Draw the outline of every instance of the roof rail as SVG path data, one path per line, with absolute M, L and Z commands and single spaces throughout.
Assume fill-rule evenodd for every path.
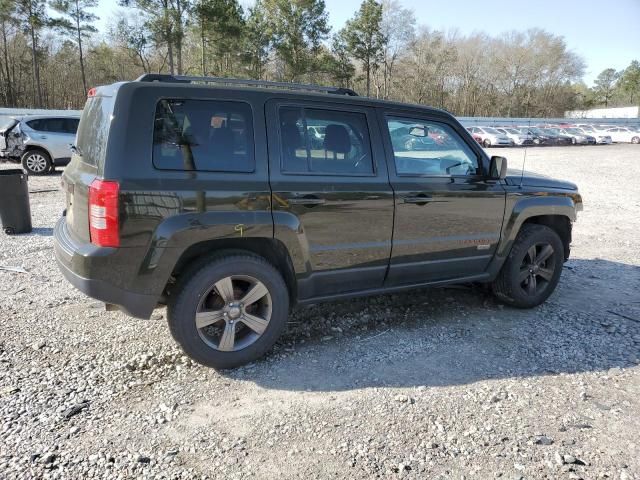
M 293 90 L 299 90 L 328 93 L 342 95 L 359 96 L 354 90 L 347 88 L 295 83 L 266 81 L 247 79 L 195 76 L 174 75 L 166 74 L 144 74 L 135 80 L 139 82 L 156 82 L 179 83 L 192 83 L 196 82 L 209 83 L 213 83 L 223 85 L 237 85 L 270 88 L 279 88 Z

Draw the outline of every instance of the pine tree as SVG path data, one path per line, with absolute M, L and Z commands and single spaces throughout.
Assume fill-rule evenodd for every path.
M 353 57 L 361 61 L 366 77 L 366 95 L 370 96 L 371 77 L 373 72 L 379 67 L 380 63 L 383 59 L 383 50 L 385 39 L 381 29 L 382 25 L 382 5 L 374 0 L 364 0 L 361 5 L 359 10 L 352 19 L 347 22 L 341 33 L 346 40 L 349 50 Z
M 83 89 L 84 93 L 88 91 L 85 69 L 85 62 L 83 52 L 83 38 L 87 38 L 90 34 L 98 32 L 93 23 L 99 18 L 88 10 L 98 5 L 98 0 L 53 0 L 50 4 L 51 8 L 64 16 L 52 19 L 51 25 L 73 39 L 77 45 L 79 53 L 79 59 Z

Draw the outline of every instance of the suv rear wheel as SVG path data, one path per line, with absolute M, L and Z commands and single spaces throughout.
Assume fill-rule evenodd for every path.
M 171 334 L 189 357 L 204 365 L 219 369 L 232 368 L 248 363 L 262 356 L 276 341 L 284 329 L 288 317 L 289 299 L 287 287 L 281 275 L 271 264 L 261 257 L 249 254 L 231 254 L 200 263 L 182 274 L 169 298 L 168 319 Z
M 43 150 L 37 149 L 26 151 L 22 156 L 21 161 L 24 171 L 29 175 L 45 175 L 49 173 L 52 167 L 52 162 L 48 153 Z
M 558 234 L 553 230 L 543 225 L 531 224 L 525 224 L 520 231 L 508 257 L 492 287 L 497 298 L 507 304 L 520 308 L 532 308 L 542 303 L 549 297 L 556 287 L 560 277 L 564 261 L 564 246 Z

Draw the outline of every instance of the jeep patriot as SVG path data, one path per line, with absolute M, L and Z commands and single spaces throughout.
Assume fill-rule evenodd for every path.
M 135 317 L 148 319 L 156 307 L 166 305 L 170 333 L 192 359 L 215 368 L 232 368 L 257 359 L 273 345 L 285 327 L 290 306 L 416 288 L 474 281 L 489 284 L 499 301 L 520 308 L 536 307 L 553 293 L 570 250 L 572 223 L 583 202 L 574 184 L 524 172 L 507 173 L 505 157 L 490 157 L 452 115 L 437 109 L 359 97 L 349 89 L 243 80 L 144 74 L 140 79 L 91 89 L 82 114 L 72 158 L 62 177 L 67 206 L 55 229 L 55 254 L 62 273 L 79 290 Z M 436 143 L 428 132 L 435 131 L 445 139 Z

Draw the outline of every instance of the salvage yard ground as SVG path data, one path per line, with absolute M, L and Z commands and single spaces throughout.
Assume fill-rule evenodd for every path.
M 148 322 L 112 312 L 68 286 L 56 268 L 52 248 L 52 229 L 63 207 L 59 175 L 30 178 L 33 234 L 0 238 L 0 267 L 23 267 L 26 273 L 0 270 L 0 478 L 243 478 L 272 479 L 317 478 L 542 479 L 640 479 L 640 145 L 616 145 L 599 147 L 543 148 L 527 150 L 527 169 L 578 183 L 586 206 L 575 226 L 572 258 L 565 266 L 559 287 L 546 304 L 528 312 L 502 307 L 480 288 L 464 287 L 417 291 L 299 309 L 293 313 L 287 334 L 263 361 L 223 374 L 193 364 L 182 355 L 169 335 L 162 309 Z M 512 166 L 521 164 L 524 149 L 489 149 L 490 154 L 506 154 Z

